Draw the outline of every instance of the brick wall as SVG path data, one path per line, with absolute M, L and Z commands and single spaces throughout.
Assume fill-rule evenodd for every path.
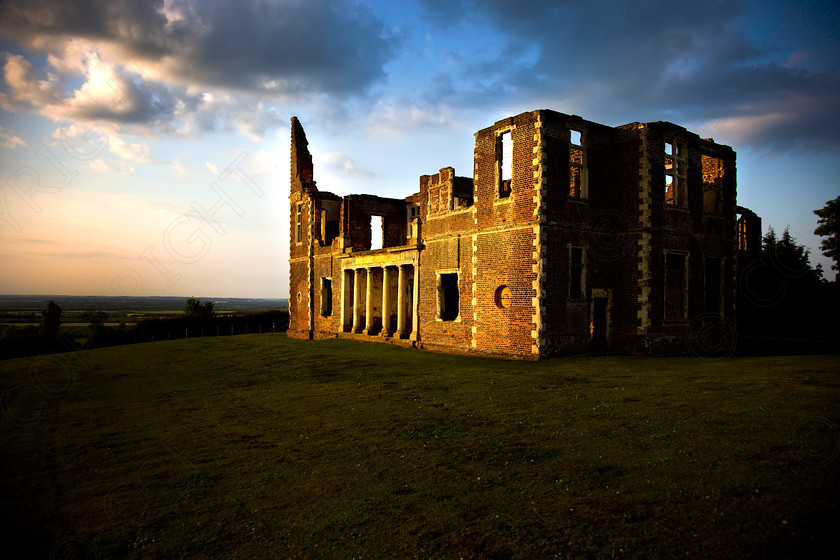
M 342 198 L 316 190 L 302 128 L 293 121 L 290 277 L 290 336 L 344 336 L 341 318 L 343 271 L 349 258 L 391 267 L 400 259 L 415 265 L 417 327 L 411 340 L 426 347 L 526 358 L 542 357 L 607 348 L 634 352 L 682 351 L 691 321 L 717 306 L 728 320 L 734 313 L 735 155 L 731 149 L 703 139 L 672 123 L 633 123 L 615 128 L 551 111 L 532 111 L 502 120 L 475 133 L 473 178 L 458 177 L 450 166 L 420 177 L 419 191 L 402 200 L 355 194 Z M 335 240 L 322 240 L 321 210 L 340 206 L 339 232 Z M 679 144 L 679 187 L 666 197 L 666 174 L 676 175 L 664 143 Z M 383 251 L 370 251 L 370 216 L 383 216 Z M 509 185 L 502 178 L 502 135 L 511 140 L 512 160 Z M 457 293 L 458 316 L 441 314 L 441 298 L 451 304 Z M 324 278 L 331 289 L 332 313 L 322 313 L 327 301 L 323 294 Z M 418 205 L 414 231 L 410 228 L 408 206 Z M 298 203 L 303 241 L 296 244 Z

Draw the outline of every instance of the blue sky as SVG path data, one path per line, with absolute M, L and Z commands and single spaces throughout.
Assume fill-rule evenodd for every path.
M 471 175 L 474 132 L 504 117 L 544 107 L 610 125 L 666 119 L 733 148 L 738 152 L 738 199 L 780 232 L 788 225 L 795 239 L 811 248 L 812 261 L 830 265 L 819 253 L 813 211 L 840 194 L 840 4 L 829 1 L 751 2 L 580 1 L 540 0 L 306 0 L 246 1 L 6 0 L 0 8 L 0 293 L 288 297 L 288 247 L 289 120 L 298 115 L 307 131 L 319 188 L 341 194 L 356 192 L 403 198 L 418 190 L 418 176 L 452 165 L 460 175 Z

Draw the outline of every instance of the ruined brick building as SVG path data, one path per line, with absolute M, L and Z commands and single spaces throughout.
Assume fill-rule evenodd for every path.
M 468 352 L 531 359 L 603 349 L 632 352 L 681 352 L 693 321 L 710 316 L 734 318 L 736 248 L 746 235 L 736 217 L 736 168 L 734 151 L 669 122 L 632 123 L 614 128 L 550 110 L 536 110 L 501 120 L 475 134 L 473 177 L 458 177 L 450 166 L 420 177 L 419 192 L 405 198 L 387 198 L 361 194 L 342 197 L 317 189 L 308 144 L 301 123 L 293 117 L 291 130 L 290 249 L 290 336 L 300 338 L 338 337 L 388 341 L 457 352 Z M 371 248 L 372 230 L 381 228 L 382 248 Z

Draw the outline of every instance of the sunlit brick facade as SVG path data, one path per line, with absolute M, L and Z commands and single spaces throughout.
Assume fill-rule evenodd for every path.
M 736 177 L 735 151 L 666 121 L 610 127 L 550 110 L 537 110 L 505 119 L 475 133 L 473 177 L 458 177 L 450 166 L 420 177 L 419 192 L 402 199 L 353 194 L 344 198 L 317 189 L 305 135 L 299 120 L 292 118 L 290 219 L 290 336 L 298 338 L 342 337 L 385 341 L 436 349 L 530 359 L 603 350 L 644 353 L 685 351 L 692 331 L 714 320 L 727 326 L 735 315 Z M 372 227 L 382 229 L 382 248 L 371 250 Z

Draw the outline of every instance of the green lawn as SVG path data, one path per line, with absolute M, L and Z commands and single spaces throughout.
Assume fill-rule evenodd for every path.
M 590 357 L 525 363 L 438 354 L 369 343 L 289 341 L 282 333 L 155 342 L 61 355 L 0 361 L 0 446 L 0 514 L 6 552 L 17 544 L 28 558 L 632 558 L 811 557 L 836 550 L 840 513 L 840 356 L 703 359 L 689 358 Z

